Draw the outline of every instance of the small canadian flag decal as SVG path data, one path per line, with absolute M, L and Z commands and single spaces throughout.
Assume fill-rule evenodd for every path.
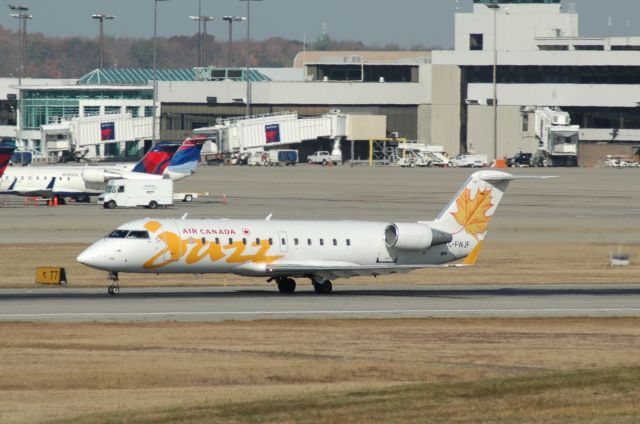
M 242 230 L 242 234 L 244 235 L 248 235 L 250 234 L 250 230 L 247 228 L 243 228 Z

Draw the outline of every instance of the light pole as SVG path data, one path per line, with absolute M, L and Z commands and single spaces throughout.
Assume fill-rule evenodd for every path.
M 154 0 L 154 19 L 153 42 L 153 70 L 152 74 L 153 80 L 153 95 L 152 118 L 152 145 L 155 145 L 157 140 L 156 133 L 156 116 L 157 94 L 158 89 L 157 78 L 157 8 L 158 2 L 167 1 L 169 0 Z
M 496 3 L 485 4 L 493 13 L 493 67 L 492 74 L 493 96 L 493 147 L 494 159 L 498 160 L 498 127 L 497 104 L 497 13 L 500 8 L 500 5 Z
M 247 26 L 246 45 L 247 54 L 246 73 L 245 77 L 246 83 L 246 115 L 249 116 L 251 115 L 251 83 L 249 75 L 250 63 L 251 57 L 250 46 L 251 48 L 250 39 L 250 27 L 251 23 L 250 12 L 250 6 L 251 2 L 256 1 L 263 1 L 261 0 L 239 0 L 247 2 Z
M 202 51 L 202 43 L 203 45 L 202 36 L 202 22 L 199 18 L 198 21 L 198 55 L 199 53 L 198 60 L 198 66 L 203 66 L 203 62 L 202 60 L 203 56 Z M 202 0 L 198 0 L 198 17 L 202 17 Z
M 100 69 L 104 68 L 103 67 L 104 57 L 104 45 L 103 28 L 104 20 L 112 20 L 116 18 L 112 15 L 100 14 L 92 14 L 92 18 L 100 21 L 99 26 L 100 48 Z
M 229 23 L 229 27 L 228 50 L 228 67 L 232 67 L 232 41 L 233 37 L 232 28 L 233 22 L 242 21 L 246 20 L 246 17 L 230 16 L 224 16 L 223 19 Z
M 11 13 L 10 16 L 20 20 L 19 25 L 19 32 L 21 36 L 20 57 L 20 68 L 19 79 L 26 77 L 27 65 L 27 20 L 32 19 L 34 16 L 28 13 L 29 8 L 22 5 L 9 5 L 9 8 L 15 13 Z
M 207 56 L 206 52 L 207 22 L 213 21 L 215 17 L 207 16 L 190 16 L 189 18 L 195 21 L 198 21 L 199 30 L 200 32 L 200 28 L 204 28 L 202 33 L 199 32 L 199 38 L 198 47 L 199 53 L 198 62 L 198 66 L 206 66 Z
M 193 20 L 198 22 L 198 55 L 197 66 L 200 67 L 202 66 L 202 35 L 201 31 L 202 25 L 201 16 L 199 15 L 197 16 L 189 16 L 189 19 Z
M 208 61 L 207 54 L 207 23 L 214 20 L 214 17 L 208 16 L 200 16 L 201 21 L 202 19 L 203 29 L 203 34 L 202 45 L 203 43 L 202 51 L 202 55 L 203 59 L 202 62 L 203 66 L 207 66 L 207 59 Z

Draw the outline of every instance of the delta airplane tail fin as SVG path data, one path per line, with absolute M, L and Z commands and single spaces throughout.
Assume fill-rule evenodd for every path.
M 148 151 L 140 161 L 136 164 L 132 170 L 134 172 L 144 173 L 156 175 L 162 175 L 179 148 L 180 148 L 180 143 L 172 142 L 159 142 L 152 149 Z
M 185 139 L 173 158 L 171 160 L 165 174 L 174 181 L 187 177 L 193 174 L 199 162 L 202 148 L 207 139 L 207 136 L 197 136 Z
M 9 164 L 16 146 L 6 143 L 0 143 L 0 177 L 2 176 L 5 170 Z
M 487 228 L 510 182 L 519 179 L 528 179 L 551 178 L 549 177 L 525 176 L 517 176 L 501 171 L 491 171 L 487 170 L 473 173 L 454 197 L 438 216 L 434 223 L 438 229 L 452 234 L 453 239 L 449 246 L 456 251 L 457 256 L 465 258 L 464 265 L 474 265 L 487 233 Z

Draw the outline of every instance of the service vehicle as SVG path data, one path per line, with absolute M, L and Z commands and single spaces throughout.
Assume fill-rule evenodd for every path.
M 336 165 L 342 160 L 338 155 L 333 155 L 327 151 L 317 151 L 307 157 L 308 164 L 319 164 L 326 165 L 329 163 Z
M 247 151 L 247 164 L 251 166 L 267 166 L 284 165 L 288 166 L 291 165 L 295 166 L 298 161 L 298 151 L 293 149 L 277 149 L 267 150 L 259 149 L 257 150 L 251 150 Z
M 507 167 L 527 167 L 531 166 L 531 164 L 533 155 L 534 154 L 530 153 L 519 152 L 512 157 L 507 159 Z
M 458 167 L 469 167 L 476 168 L 485 167 L 489 164 L 487 154 L 462 154 L 454 157 L 450 162 L 451 166 Z
M 132 180 L 125 179 L 111 180 L 107 183 L 106 191 L 98 197 L 98 204 L 108 209 L 112 209 L 118 207 L 145 207 L 151 209 L 155 209 L 159 207 L 165 207 L 173 205 L 173 181 L 169 178 L 156 180 L 146 180 L 142 179 Z

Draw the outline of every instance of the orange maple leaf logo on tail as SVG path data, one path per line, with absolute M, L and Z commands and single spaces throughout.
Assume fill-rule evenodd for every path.
M 469 234 L 478 240 L 478 235 L 484 234 L 491 217 L 485 214 L 494 206 L 491 202 L 491 189 L 478 190 L 474 199 L 471 199 L 471 190 L 467 187 L 460 196 L 456 200 L 457 208 L 457 212 L 451 212 L 454 218 L 465 230 Z

